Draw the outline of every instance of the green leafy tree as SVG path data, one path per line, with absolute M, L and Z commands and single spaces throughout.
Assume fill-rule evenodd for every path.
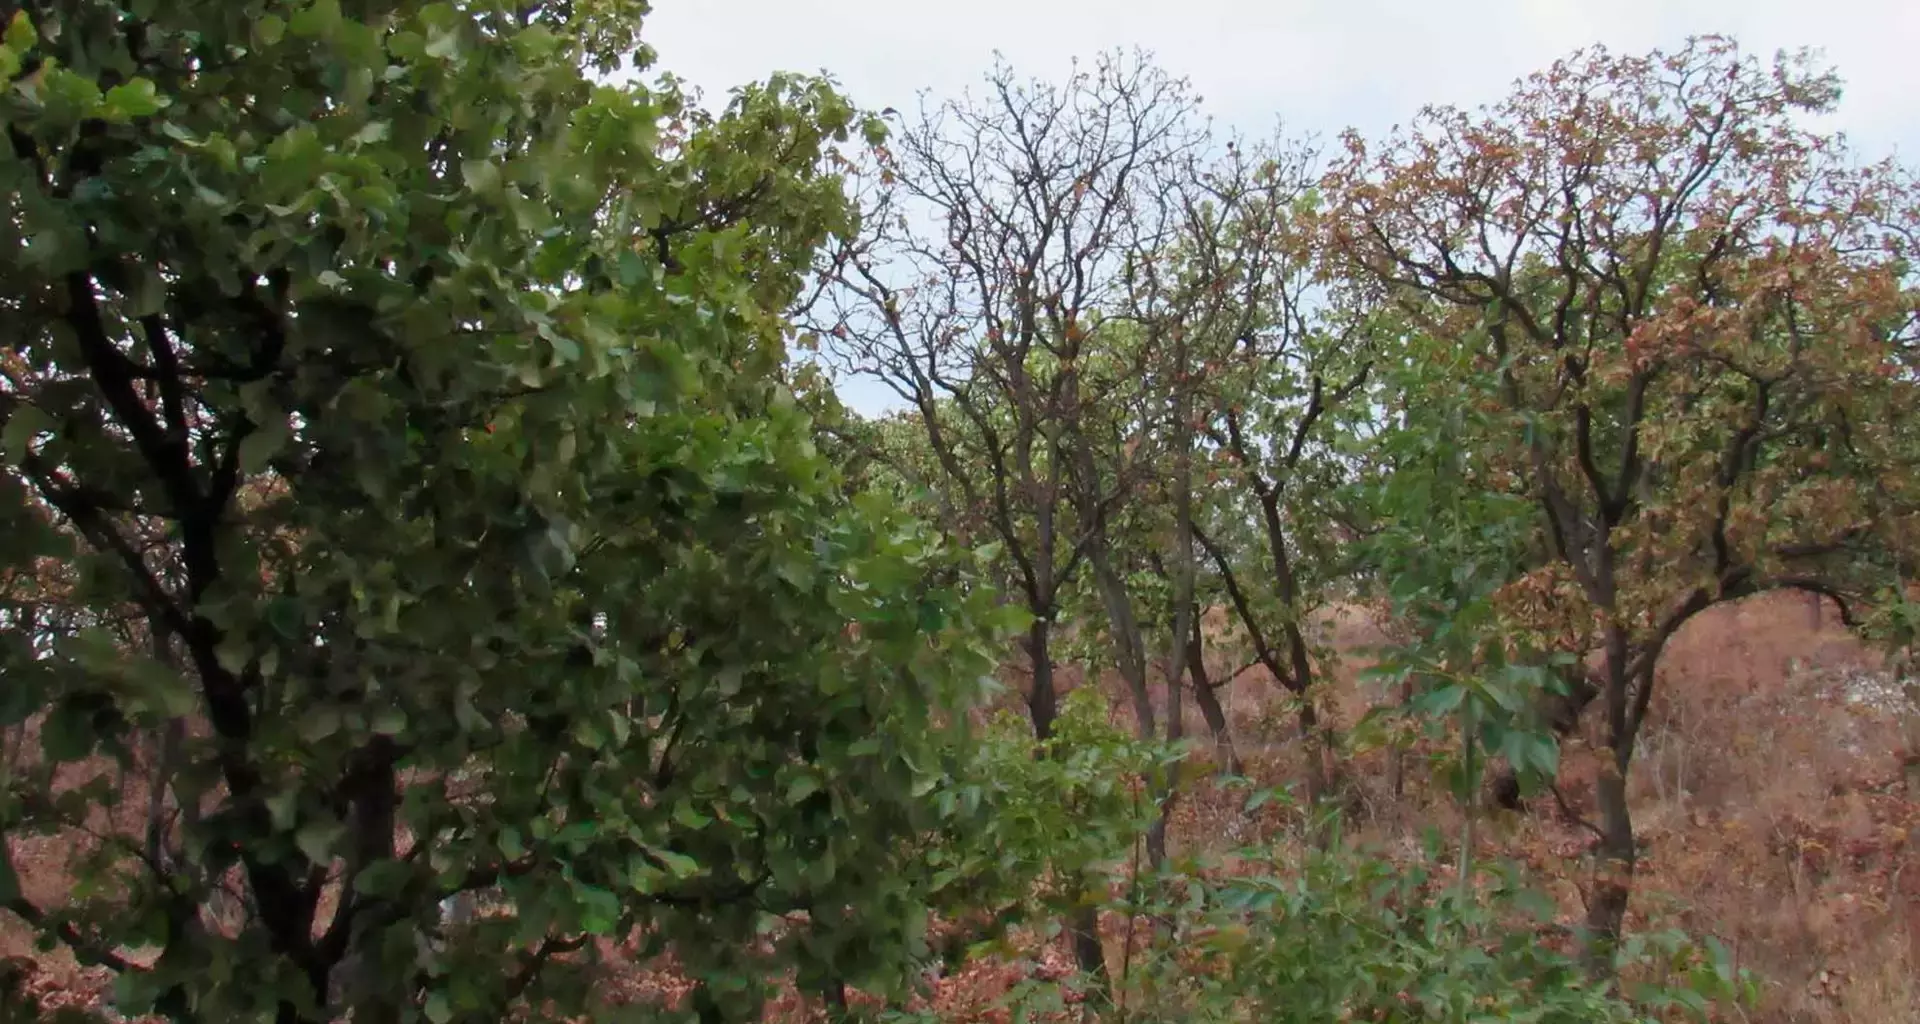
M 1371 324 L 1350 315 L 1340 301 L 1310 295 L 1314 267 L 1304 245 L 1311 224 L 1311 203 L 1300 180 L 1305 158 L 1296 157 L 1283 189 L 1252 209 L 1236 229 L 1270 265 L 1238 268 L 1228 286 L 1244 293 L 1237 304 L 1239 322 L 1217 337 L 1199 412 L 1209 443 L 1209 496 L 1196 537 L 1231 611 L 1248 654 L 1289 694 L 1303 750 L 1307 804 L 1317 808 L 1334 789 L 1333 732 L 1321 717 L 1319 681 L 1326 651 L 1317 649 L 1311 618 L 1349 570 L 1348 532 L 1330 501 L 1352 471 L 1349 459 L 1357 403 L 1371 375 Z
M 1798 588 L 1839 600 L 1844 614 L 1881 593 L 1913 536 L 1914 449 L 1903 437 L 1915 403 L 1912 180 L 1886 165 L 1858 166 L 1838 140 L 1807 132 L 1797 117 L 1832 106 L 1838 83 L 1797 57 L 1766 67 L 1717 38 L 1641 58 L 1588 50 L 1522 82 L 1507 100 L 1479 114 L 1437 108 L 1375 148 L 1351 137 L 1349 157 L 1328 179 L 1335 211 L 1328 240 L 1356 276 L 1394 295 L 1422 329 L 1458 347 L 1497 382 L 1485 399 L 1505 428 L 1476 454 L 1483 480 L 1505 473 L 1534 504 L 1553 557 L 1525 582 L 1555 599 L 1515 603 L 1545 610 L 1538 632 L 1597 634 L 1608 768 L 1598 781 L 1600 877 L 1587 897 L 1593 968 L 1606 970 L 1626 913 L 1637 851 L 1625 782 L 1667 640 L 1707 607 L 1771 589 Z
M 984 595 L 929 586 L 930 572 L 961 573 L 930 536 L 874 499 L 848 503 L 787 388 L 783 319 L 821 242 L 854 223 L 832 160 L 867 127 L 824 82 L 786 77 L 739 91 L 717 117 L 690 108 L 672 86 L 599 85 L 589 72 L 647 67 L 638 3 L 62 1 L 17 10 L 0 45 L 4 262 L 0 278 L 4 533 L 5 836 L 64 836 L 76 884 L 62 902 L 29 901 L 9 857 L 0 858 L 0 905 L 79 958 L 117 971 L 119 1009 L 183 1020 L 473 1020 L 580 1010 L 598 936 L 671 950 L 696 980 L 703 1019 L 753 1018 L 764 981 L 791 967 L 819 991 L 894 979 L 920 941 L 927 899 L 898 841 L 941 825 L 934 790 L 962 708 L 992 665 Z M 441 901 L 486 889 L 508 910 L 456 925 L 441 920 Z M 112 763 L 138 770 L 132 788 L 115 786 Z

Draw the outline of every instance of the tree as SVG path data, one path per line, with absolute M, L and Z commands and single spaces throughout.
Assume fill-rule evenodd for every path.
M 1189 90 L 1140 58 L 1111 56 L 1057 86 L 1021 80 L 1004 64 L 989 73 L 985 97 L 944 103 L 898 133 L 891 143 L 865 236 L 838 255 L 833 307 L 822 323 L 846 369 L 884 383 L 916 413 L 940 469 L 939 483 L 1005 550 L 1014 584 L 1034 618 L 1026 646 L 1034 677 L 1027 698 L 1037 737 L 1048 736 L 1057 704 L 1050 653 L 1062 593 L 1088 560 L 1100 518 L 1073 504 L 1091 486 L 1096 504 L 1117 502 L 1113 481 L 1077 480 L 1076 422 L 1125 382 L 1116 374 L 1087 378 L 1084 359 L 1095 350 L 1100 317 L 1121 297 L 1121 273 L 1129 256 L 1155 247 L 1139 211 L 1155 203 L 1170 172 L 1196 144 Z
M 1319 716 L 1315 683 L 1320 674 L 1308 620 L 1344 568 L 1337 519 L 1325 505 L 1347 473 L 1342 449 L 1353 404 L 1371 375 L 1371 324 L 1337 295 L 1310 295 L 1318 268 L 1309 246 L 1316 214 L 1306 178 L 1312 154 L 1299 152 L 1264 169 L 1269 193 L 1243 212 L 1233 231 L 1247 251 L 1223 279 L 1236 297 L 1237 321 L 1217 339 L 1203 417 L 1217 473 L 1230 487 L 1218 487 L 1208 523 L 1196 533 L 1255 660 L 1292 696 L 1305 758 L 1305 786 L 1309 807 L 1329 796 L 1332 737 Z
M 1140 57 L 1105 56 L 1059 85 L 1022 81 L 1004 64 L 988 74 L 986 96 L 942 103 L 896 134 L 867 223 L 872 231 L 837 255 L 832 308 L 819 333 L 833 337 L 846 369 L 884 382 L 916 413 L 939 470 L 942 504 L 976 518 L 1005 554 L 1008 575 L 1032 618 L 1025 645 L 1031 676 L 1026 700 L 1037 739 L 1050 738 L 1059 701 L 1053 677 L 1055 632 L 1068 588 L 1084 567 L 1094 574 L 1103 597 L 1116 597 L 1117 575 L 1108 522 L 1147 459 L 1129 459 L 1119 468 L 1100 464 L 1087 445 L 1093 419 L 1115 404 L 1130 412 L 1139 363 L 1116 363 L 1125 346 L 1104 344 L 1104 317 L 1124 296 L 1126 268 L 1167 241 L 1167 192 L 1200 142 L 1190 90 Z M 1125 606 L 1107 602 L 1116 649 L 1143 731 L 1151 735 L 1154 718 L 1138 631 Z M 1104 965 L 1090 905 L 1073 924 L 1075 953 L 1084 971 L 1101 976 Z
M 1803 588 L 1839 601 L 1849 620 L 1912 539 L 1913 450 L 1896 435 L 1915 398 L 1910 360 L 1914 331 L 1912 187 L 1887 165 L 1854 166 L 1839 141 L 1804 130 L 1797 116 L 1831 106 L 1839 87 L 1798 56 L 1764 67 L 1724 39 L 1707 38 L 1638 59 L 1590 49 L 1522 82 L 1507 100 L 1477 115 L 1435 108 L 1373 150 L 1355 136 L 1327 185 L 1335 208 L 1328 240 L 1356 275 L 1395 292 L 1427 331 L 1470 352 L 1496 383 L 1483 399 L 1507 426 L 1479 455 L 1488 472 L 1511 475 L 1535 505 L 1555 557 L 1524 584 L 1559 599 L 1512 604 L 1553 609 L 1551 631 L 1583 615 L 1602 640 L 1601 700 L 1610 769 L 1598 783 L 1601 876 L 1588 895 L 1591 963 L 1604 971 L 1626 915 L 1636 851 L 1625 781 L 1664 645 L 1682 625 L 1709 606 L 1774 588 Z
M 688 108 L 671 86 L 607 86 L 587 74 L 651 61 L 634 33 L 644 4 L 89 2 L 27 3 L 0 44 L 4 265 L 0 278 L 7 601 L 0 623 L 9 772 L 0 818 L 6 836 L 67 836 L 78 881 L 65 903 L 30 902 L 9 856 L 0 857 L 0 905 L 81 959 L 119 972 L 118 1008 L 184 1020 L 475 1020 L 578 1011 L 598 936 L 673 950 L 697 980 L 703 1019 L 752 1019 L 764 981 L 790 966 L 817 989 L 897 977 L 924 921 L 924 889 L 897 841 L 941 824 L 929 797 L 960 709 L 992 664 L 980 593 L 930 585 L 930 572 L 960 572 L 930 536 L 873 499 L 847 505 L 786 388 L 783 319 L 820 244 L 855 225 L 832 159 L 865 125 L 824 82 L 786 77 L 739 91 L 718 118 Z M 115 828 L 112 762 L 136 768 L 153 805 L 139 832 Z M 443 928 L 442 899 L 496 889 L 511 912 Z

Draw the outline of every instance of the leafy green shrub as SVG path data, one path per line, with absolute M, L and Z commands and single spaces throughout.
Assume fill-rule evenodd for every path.
M 1170 927 L 1170 937 L 1132 954 L 1111 1016 L 1135 1024 L 1214 1021 L 1290 1024 L 1360 1021 L 1388 1024 L 1626 1024 L 1711 1019 L 1715 1008 L 1753 999 L 1757 989 L 1716 944 L 1697 945 L 1678 933 L 1635 936 L 1622 948 L 1623 986 L 1596 986 L 1583 972 L 1568 931 L 1554 923 L 1552 902 L 1525 887 L 1513 869 L 1484 868 L 1470 894 L 1428 866 L 1446 859 L 1437 835 L 1417 862 L 1404 863 L 1336 841 L 1326 850 L 1303 850 L 1295 860 L 1256 850 L 1242 850 L 1233 869 L 1191 864 L 1135 891 L 1147 900 L 1119 909 L 1156 919 Z M 1014 987 L 1003 1000 L 1016 1019 L 1066 1019 L 1070 981 L 1028 980 Z M 890 1020 L 932 1021 L 929 1015 L 894 1012 Z
M 1488 869 L 1469 893 L 1428 867 L 1445 859 L 1436 836 L 1419 862 L 1403 863 L 1343 844 L 1303 852 L 1295 863 L 1245 850 L 1240 870 L 1230 874 L 1190 874 L 1179 880 L 1180 901 L 1161 910 L 1174 916 L 1180 939 L 1138 966 L 1129 1021 L 1256 1021 L 1279 1024 L 1337 1021 L 1569 1024 L 1654 1020 L 1671 1008 L 1703 1013 L 1712 1002 L 1737 995 L 1739 979 L 1722 958 L 1705 957 L 1679 937 L 1668 936 L 1635 952 L 1683 968 L 1632 990 L 1630 999 L 1587 981 L 1563 931 L 1552 923 L 1552 903 L 1525 888 L 1510 869 Z
M 1094 687 L 1082 687 L 1064 697 L 1052 737 L 1037 744 L 1027 719 L 1009 712 L 996 715 L 934 798 L 946 821 L 919 854 L 921 864 L 932 873 L 930 890 L 937 912 L 978 926 L 961 930 L 961 938 L 975 944 L 996 938 L 1013 926 L 1041 922 L 1062 911 L 1087 888 L 1101 888 L 1119 877 L 1134 843 L 1152 823 L 1155 809 L 1144 787 L 1173 765 L 1177 755 L 1166 745 L 1141 740 L 1109 721 L 1106 700 Z M 947 951 L 950 960 L 965 951 L 956 945 Z

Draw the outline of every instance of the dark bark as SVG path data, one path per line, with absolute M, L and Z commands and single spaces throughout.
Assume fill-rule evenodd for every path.
M 1309 813 L 1317 816 L 1330 793 L 1330 777 L 1326 760 L 1328 751 L 1325 733 L 1319 721 L 1318 715 L 1310 697 L 1303 695 L 1297 718 L 1304 765 L 1304 779 Z
M 1157 870 L 1166 864 L 1168 853 L 1167 840 L 1170 820 L 1177 797 L 1181 764 L 1177 763 L 1169 767 L 1169 776 L 1159 784 L 1157 796 L 1159 812 L 1146 837 L 1149 865 Z M 1182 681 L 1185 676 L 1184 666 L 1169 665 L 1166 684 L 1167 700 L 1167 714 L 1166 737 L 1169 743 L 1178 745 L 1184 738 L 1183 702 L 1181 698 Z
M 1136 718 L 1136 731 L 1141 737 L 1150 740 L 1158 735 L 1157 719 L 1148 682 L 1147 661 L 1140 626 L 1124 581 L 1113 566 L 1103 528 L 1095 527 L 1096 532 L 1089 547 L 1088 562 L 1106 611 L 1115 654 L 1116 666 L 1127 686 Z
M 1053 724 L 1058 715 L 1058 697 L 1054 680 L 1050 649 L 1052 623 L 1044 616 L 1036 615 L 1028 633 L 1026 644 L 1031 670 L 1031 679 L 1027 699 L 1032 725 L 1036 739 L 1043 742 L 1052 737 Z
M 375 737 L 356 757 L 343 781 L 348 813 L 350 878 L 373 863 L 393 857 L 398 796 L 394 743 L 384 737 Z M 340 911 L 344 926 L 337 934 L 345 940 L 346 956 L 357 958 L 371 983 L 359 993 L 350 993 L 354 1020 L 368 1024 L 396 1024 L 404 1018 L 405 1000 L 398 986 L 382 983 L 373 972 L 381 970 L 381 955 L 376 946 L 382 939 L 382 929 L 374 927 L 353 928 L 354 918 L 388 921 L 404 915 L 404 909 L 390 906 L 383 900 L 367 900 L 355 892 L 344 897 Z
M 1407 754 L 1405 744 L 1395 741 L 1389 752 L 1389 784 L 1394 800 L 1400 800 L 1404 795 Z M 1398 700 L 1400 708 L 1405 709 L 1411 701 L 1413 694 L 1413 685 L 1410 679 L 1402 682 L 1398 688 Z
M 1030 628 L 1026 644 L 1031 663 L 1032 679 L 1028 695 L 1028 705 L 1036 739 L 1043 743 L 1052 737 L 1054 724 L 1058 715 L 1058 698 L 1054 683 L 1050 649 L 1052 624 L 1046 617 L 1036 617 Z M 1098 908 L 1091 905 L 1081 905 L 1076 891 L 1076 907 L 1068 912 L 1064 923 L 1078 968 L 1103 992 L 1108 986 L 1108 975 L 1098 933 Z
M 1605 632 L 1606 657 L 1601 685 L 1609 756 L 1596 783 L 1596 800 L 1600 817 L 1594 880 L 1587 896 L 1586 934 L 1583 955 L 1589 975 L 1598 980 L 1610 979 L 1630 900 L 1637 858 L 1637 846 L 1627 794 L 1627 782 L 1645 698 L 1652 688 L 1653 660 L 1669 631 L 1656 638 L 1641 660 L 1629 662 L 1632 651 L 1624 630 L 1612 625 Z
M 1598 781 L 1596 791 L 1599 806 L 1601 836 L 1595 852 L 1597 872 L 1587 897 L 1586 935 L 1583 950 L 1583 958 L 1589 975 L 1597 979 L 1611 978 L 1629 903 L 1637 857 L 1636 843 L 1627 796 L 1624 770 L 1610 764 Z
M 1196 704 L 1213 737 L 1215 748 L 1216 764 L 1224 774 L 1235 776 L 1244 775 L 1244 769 L 1234 745 L 1228 721 L 1204 662 L 1204 649 L 1197 614 L 1194 618 L 1194 628 L 1189 631 L 1188 665 L 1193 687 Z
M 1086 904 L 1071 910 L 1067 917 L 1067 929 L 1072 950 L 1078 970 L 1087 978 L 1096 1005 L 1111 1005 L 1113 1000 L 1111 979 L 1098 929 L 1099 915 L 1097 906 Z

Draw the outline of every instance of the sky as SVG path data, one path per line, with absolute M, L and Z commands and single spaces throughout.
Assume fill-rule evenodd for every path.
M 1059 77 L 1073 60 L 1113 48 L 1144 47 L 1167 71 L 1191 80 L 1215 120 L 1249 134 L 1266 135 L 1282 122 L 1288 135 L 1312 134 L 1327 140 L 1349 126 L 1374 137 L 1408 120 L 1426 102 L 1474 106 L 1499 100 L 1514 80 L 1584 46 L 1598 43 L 1623 54 L 1676 45 L 1692 34 L 1730 34 L 1754 54 L 1813 46 L 1847 83 L 1840 107 L 1825 126 L 1844 132 L 1867 159 L 1893 155 L 1920 166 L 1920 1 L 1896 0 L 1381 0 L 957 0 L 940 4 L 905 0 L 656 0 L 643 35 L 660 54 L 660 65 L 704 91 L 709 101 L 723 101 L 727 89 L 777 71 L 827 72 L 863 107 L 913 110 L 923 89 L 937 100 L 977 84 L 998 50 L 1025 76 Z M 877 411 L 878 392 L 856 386 L 842 395 L 862 412 Z

